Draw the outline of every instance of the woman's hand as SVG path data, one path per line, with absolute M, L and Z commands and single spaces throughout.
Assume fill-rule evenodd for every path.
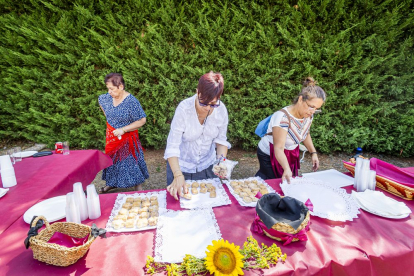
M 116 129 L 113 131 L 113 135 L 117 137 L 117 136 L 121 136 L 126 133 L 125 132 L 123 129 L 124 128 L 118 128 L 120 129 Z
M 289 185 L 290 184 L 290 180 L 292 177 L 292 172 L 290 168 L 288 168 L 284 170 L 282 177 L 282 183 L 285 179 Z
M 313 170 L 314 172 L 318 170 L 319 166 L 319 161 L 318 157 L 316 153 L 312 154 L 312 160 Z
M 173 182 L 167 187 L 167 190 L 170 194 L 172 196 L 177 200 L 178 200 L 178 195 L 181 196 L 183 195 L 183 191 L 186 195 L 188 192 L 188 190 L 185 184 L 185 179 L 183 175 L 181 175 L 179 176 L 174 178 Z

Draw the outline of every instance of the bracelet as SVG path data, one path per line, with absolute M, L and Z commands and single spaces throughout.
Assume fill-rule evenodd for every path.
M 175 177 L 175 173 L 180 172 L 181 174 L 181 170 L 179 169 L 175 171 L 174 170 L 173 174 Z
M 182 174 L 180 174 L 177 176 L 174 175 L 174 179 L 179 177 L 184 175 Z
M 122 129 L 124 132 L 125 134 L 127 132 L 124 127 Z
M 310 154 L 317 154 L 316 150 L 315 152 L 310 152 Z

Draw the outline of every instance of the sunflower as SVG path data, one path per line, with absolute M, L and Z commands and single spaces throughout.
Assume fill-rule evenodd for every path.
M 206 259 L 205 264 L 208 271 L 216 276 L 231 276 L 244 275 L 242 270 L 243 266 L 243 256 L 239 252 L 239 246 L 235 246 L 234 243 L 230 243 L 221 239 L 217 241 L 213 240 L 213 245 L 210 245 L 207 247 L 208 251 L 206 251 Z

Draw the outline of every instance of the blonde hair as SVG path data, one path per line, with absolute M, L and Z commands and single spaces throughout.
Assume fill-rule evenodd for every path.
M 300 96 L 302 96 L 302 100 L 310 100 L 314 98 L 318 98 L 323 100 L 325 103 L 326 99 L 326 94 L 324 90 L 319 86 L 315 85 L 318 83 L 311 77 L 307 77 L 303 83 L 303 87 L 302 87 L 301 91 L 293 101 L 293 105 L 297 103 Z

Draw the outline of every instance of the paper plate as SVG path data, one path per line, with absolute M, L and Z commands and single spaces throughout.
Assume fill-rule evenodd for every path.
M 33 206 L 26 211 L 23 218 L 26 223 L 30 223 L 33 217 L 33 216 L 37 216 L 41 215 L 45 217 L 49 222 L 53 222 L 62 219 L 66 217 L 65 209 L 66 205 L 66 195 L 60 196 L 51 198 L 38 203 Z
M 357 198 L 356 197 L 357 204 L 358 202 L 359 207 L 365 211 L 378 216 L 386 218 L 395 219 L 402 219 L 407 217 L 410 216 L 410 213 L 399 215 L 394 216 L 390 215 L 383 214 L 367 208 L 361 204 Z
M 37 153 L 39 151 L 24 151 L 22 152 L 21 153 L 21 157 L 23 158 L 30 157 Z

